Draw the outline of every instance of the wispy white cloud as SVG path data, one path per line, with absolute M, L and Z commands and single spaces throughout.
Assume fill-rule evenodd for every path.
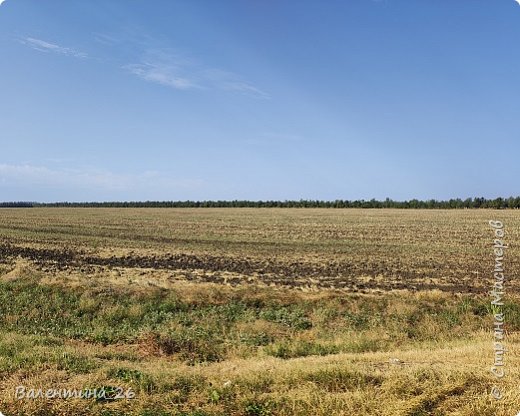
M 43 52 L 49 52 L 79 58 L 86 58 L 89 56 L 85 53 L 81 52 L 71 48 L 65 47 L 52 43 L 39 39 L 28 37 L 20 40 L 21 43 L 36 50 Z
M 181 75 L 181 72 L 177 66 L 173 65 L 168 65 L 161 63 L 144 63 L 142 64 L 134 64 L 126 65 L 124 68 L 128 70 L 133 74 L 147 81 L 154 82 L 166 86 L 181 90 L 184 90 L 202 87 L 193 80 Z
M 519 5 L 520 5 L 520 0 L 515 0 Z
M 270 95 L 252 84 L 243 80 L 240 76 L 232 72 L 214 68 L 208 68 L 204 66 L 170 51 L 148 51 L 140 64 L 130 64 L 123 66 L 126 70 L 146 81 L 153 82 L 169 87 L 180 90 L 198 89 L 215 90 L 234 92 L 256 98 L 269 99 Z
M 233 91 L 258 98 L 262 98 L 266 99 L 270 98 L 270 95 L 251 84 L 242 80 L 239 76 L 231 72 L 218 69 L 207 69 L 201 72 L 202 76 L 211 84 L 216 88 L 228 91 Z
M 0 186 L 22 186 L 41 187 L 59 189 L 81 189 L 112 192 L 131 191 L 142 189 L 177 190 L 198 188 L 204 185 L 204 181 L 197 179 L 180 179 L 174 178 L 157 171 L 150 171 L 134 174 L 117 173 L 105 170 L 95 169 L 76 169 L 52 168 L 28 164 L 0 164 Z
M 142 57 L 135 62 L 123 65 L 116 63 L 123 69 L 145 81 L 154 83 L 178 90 L 217 90 L 235 93 L 259 99 L 267 99 L 271 98 L 269 94 L 231 71 L 206 66 L 179 54 L 171 49 L 155 49 L 149 46 L 155 41 L 148 39 L 137 41 L 142 43 Z M 31 37 L 26 37 L 18 40 L 23 44 L 35 50 L 47 53 L 51 53 L 80 58 L 90 58 L 86 53 L 43 40 Z M 93 35 L 96 41 L 107 46 L 124 45 L 124 41 L 110 35 L 97 33 Z M 115 58 L 114 63 L 119 60 Z
M 2 5 L 2 3 L 3 3 L 7 0 L 0 0 L 0 5 Z

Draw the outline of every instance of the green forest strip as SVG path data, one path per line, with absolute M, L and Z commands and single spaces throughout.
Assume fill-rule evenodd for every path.
M 27 208 L 50 207 L 91 208 L 387 208 L 410 209 L 515 209 L 520 208 L 520 197 L 516 197 L 488 199 L 481 197 L 476 198 L 440 200 L 420 200 L 414 199 L 403 201 L 395 201 L 388 198 L 382 201 L 373 199 L 369 200 L 336 200 L 332 201 L 314 200 L 286 200 L 282 201 L 272 200 L 258 201 L 244 200 L 172 201 L 127 201 L 99 202 L 56 202 L 48 203 L 19 201 L 15 202 L 0 202 L 0 208 Z

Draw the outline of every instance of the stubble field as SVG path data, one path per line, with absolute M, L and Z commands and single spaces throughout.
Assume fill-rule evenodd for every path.
M 514 415 L 520 410 L 518 357 L 514 348 L 520 323 L 519 286 L 515 279 L 520 265 L 519 248 L 520 215 L 515 211 L 468 210 L 284 209 L 88 209 L 0 209 L 0 410 L 7 415 L 246 415 Z M 495 381 L 489 370 L 493 362 L 492 323 L 489 293 L 492 283 L 493 254 L 490 218 L 504 221 L 508 243 L 505 266 L 507 271 L 506 318 L 508 348 L 502 400 L 492 400 L 488 392 Z M 136 398 L 111 400 L 43 398 L 17 400 L 14 393 L 19 385 L 29 389 L 132 389 Z

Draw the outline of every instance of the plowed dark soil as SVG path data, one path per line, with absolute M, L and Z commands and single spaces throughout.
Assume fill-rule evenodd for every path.
M 313 279 L 312 285 L 319 288 L 333 288 L 359 290 L 375 289 L 386 290 L 398 289 L 419 290 L 441 289 L 445 291 L 466 292 L 482 292 L 486 287 L 476 284 L 463 284 L 455 278 L 445 278 L 444 284 L 431 284 L 424 281 L 429 272 L 402 270 L 382 281 L 359 279 L 361 276 L 374 278 L 386 274 L 391 270 L 380 265 L 365 268 L 347 263 L 319 264 L 301 261 L 297 262 L 288 262 L 250 258 L 241 258 L 180 254 L 161 256 L 140 256 L 104 257 L 88 255 L 84 252 L 62 249 L 43 249 L 18 246 L 4 243 L 0 248 L 0 257 L 4 263 L 19 257 L 29 260 L 41 268 L 58 271 L 76 269 L 82 271 L 92 270 L 90 266 L 100 266 L 108 268 L 122 267 L 127 268 L 181 271 L 200 271 L 197 275 L 186 274 L 186 279 L 207 282 L 238 284 L 247 283 L 247 276 L 256 276 L 262 283 L 296 287 L 309 287 L 309 278 Z M 225 278 L 214 273 L 205 276 L 204 272 L 229 272 L 238 274 L 244 278 Z

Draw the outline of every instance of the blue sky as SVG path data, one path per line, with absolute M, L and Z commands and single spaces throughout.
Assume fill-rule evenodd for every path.
M 5 0 L 0 5 L 0 200 L 32 200 L 37 201 L 235 199 L 412 199 L 520 195 L 520 116 L 520 5 L 513 0 L 350 0 L 346 1 L 274 0 Z

